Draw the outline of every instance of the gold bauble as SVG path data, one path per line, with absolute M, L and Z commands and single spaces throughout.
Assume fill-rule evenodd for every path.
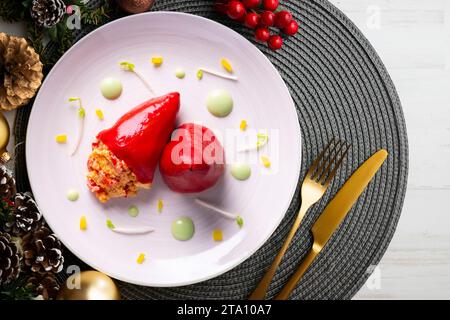
M 154 4 L 155 0 L 116 0 L 120 8 L 125 11 L 132 14 L 141 13 L 146 11 L 150 9 L 153 4 Z
M 111 278 L 101 272 L 95 271 L 84 271 L 78 274 L 74 274 L 69 277 L 61 288 L 57 296 L 57 300 L 121 300 L 119 289 Z
M 1 163 L 5 163 L 9 161 L 10 160 L 10 156 L 6 149 L 7 146 L 9 142 L 10 136 L 10 128 L 8 123 L 6 119 L 3 114 L 3 113 L 0 112 L 0 161 Z

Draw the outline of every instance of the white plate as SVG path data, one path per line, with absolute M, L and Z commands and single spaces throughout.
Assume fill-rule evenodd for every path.
M 113 22 L 89 34 L 68 51 L 48 75 L 34 103 L 28 126 L 26 152 L 29 177 L 34 195 L 49 225 L 67 247 L 87 264 L 115 278 L 135 284 L 151 286 L 178 286 L 202 281 L 219 275 L 241 263 L 263 245 L 281 221 L 294 194 L 299 175 L 301 158 L 300 131 L 294 104 L 281 77 L 266 57 L 246 39 L 223 25 L 197 16 L 177 13 L 160 12 L 130 16 Z M 271 157 L 272 169 L 266 169 L 259 162 L 252 165 L 252 177 L 241 183 L 230 176 L 229 169 L 217 185 L 200 196 L 242 216 L 246 225 L 240 230 L 234 222 L 201 208 L 193 202 L 193 196 L 186 196 L 170 192 L 157 174 L 152 190 L 139 192 L 139 197 L 112 201 L 107 205 L 100 204 L 85 186 L 86 163 L 95 135 L 103 128 L 109 127 L 126 111 L 149 98 L 149 93 L 141 82 L 132 74 L 121 70 L 117 63 L 123 60 L 131 61 L 160 95 L 173 91 L 180 91 L 182 101 L 178 122 L 194 121 L 202 123 L 221 135 L 229 128 L 237 129 L 242 118 L 248 121 L 249 129 L 247 133 L 237 132 L 240 137 L 250 134 L 251 129 L 268 129 L 270 137 L 270 145 L 259 151 L 259 155 L 267 154 Z M 226 118 L 216 118 L 207 112 L 205 102 L 208 91 L 215 88 L 223 88 L 231 92 L 235 105 L 233 112 Z M 74 157 L 68 156 L 77 132 L 77 110 L 67 102 L 68 97 L 82 97 L 87 113 L 85 131 L 80 149 Z M 171 222 L 180 215 L 190 216 L 195 221 L 196 233 L 190 241 L 182 242 L 175 240 L 170 233 Z M 222 70 L 219 61 L 225 56 L 232 64 L 240 81 L 234 82 L 207 75 L 200 81 L 196 78 L 196 69 L 201 66 Z M 99 82 L 108 75 L 122 80 L 124 88 L 122 96 L 114 101 L 105 100 L 99 92 Z M 157 229 L 153 234 L 129 236 L 114 233 L 104 224 L 108 217 L 115 225 L 128 227 L 148 225 Z M 228 162 L 238 154 L 233 138 L 224 141 Z M 66 191 L 71 188 L 80 190 L 80 198 L 76 203 L 66 200 Z M 154 68 L 150 62 L 151 56 L 156 54 L 164 56 L 164 64 L 159 68 Z M 212 229 L 223 229 L 224 238 L 223 242 L 213 242 Z M 56 144 L 55 137 L 58 133 L 67 133 L 69 140 L 67 145 Z M 134 203 L 140 210 L 139 217 L 133 218 L 127 214 L 127 208 Z M 186 78 L 181 80 L 174 77 L 174 70 L 179 67 L 186 69 Z M 79 231 L 79 218 L 83 215 L 87 217 L 88 231 Z M 106 119 L 100 122 L 93 111 L 102 107 Z M 140 265 L 135 262 L 140 252 L 147 254 L 145 262 Z M 163 213 L 157 214 L 157 201 L 160 197 L 164 202 Z M 257 152 L 249 152 L 247 161 L 257 159 Z

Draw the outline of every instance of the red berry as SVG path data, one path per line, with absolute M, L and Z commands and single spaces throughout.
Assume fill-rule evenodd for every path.
M 239 1 L 234 0 L 230 2 L 229 1 L 228 7 L 227 14 L 231 19 L 238 20 L 242 18 L 246 13 L 245 7 L 244 7 L 243 3 Z
M 255 32 L 255 36 L 256 40 L 263 42 L 269 41 L 268 40 L 270 36 L 270 33 L 268 29 L 266 28 L 258 28 Z
M 236 21 L 241 23 L 245 23 L 246 15 L 248 14 L 244 14 L 243 16 L 236 20 Z
M 263 0 L 263 7 L 265 10 L 274 11 L 276 10 L 279 4 L 279 0 Z
M 287 35 L 292 36 L 296 34 L 298 30 L 299 27 L 297 22 L 295 20 L 291 20 L 283 29 L 283 32 Z
M 261 25 L 265 27 L 270 27 L 274 25 L 275 18 L 275 14 L 273 12 L 269 11 L 265 11 L 261 13 Z
M 220 1 L 216 1 L 214 4 L 214 9 L 218 12 L 222 14 L 227 14 L 228 7 L 228 3 L 227 3 Z
M 269 48 L 273 50 L 277 50 L 281 48 L 283 43 L 283 42 L 282 38 L 278 35 L 273 35 L 267 40 Z
M 292 14 L 289 12 L 285 10 L 283 10 L 278 12 L 277 11 L 275 18 L 275 26 L 281 29 L 282 29 L 290 23 L 292 19 Z
M 260 5 L 260 1 L 262 0 L 243 0 L 243 3 L 246 8 L 251 9 L 258 7 Z
M 260 17 L 258 14 L 251 12 L 246 15 L 245 22 L 245 26 L 247 26 L 249 28 L 253 29 L 257 27 L 260 21 Z

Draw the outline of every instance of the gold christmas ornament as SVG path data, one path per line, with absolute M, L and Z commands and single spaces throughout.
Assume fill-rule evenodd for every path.
M 1 163 L 5 163 L 9 161 L 10 159 L 10 155 L 6 149 L 10 139 L 10 128 L 8 123 L 6 119 L 3 114 L 3 113 L 0 112 L 0 161 Z
M 154 0 L 117 0 L 117 3 L 121 9 L 129 13 L 135 14 L 144 12 L 150 9 L 154 3 L 156 1 Z
M 4 110 L 12 110 L 28 103 L 35 95 L 42 82 L 43 75 L 42 71 L 43 65 L 40 61 L 40 57 L 24 38 L 11 36 L 0 32 L 0 108 Z
M 62 286 L 57 296 L 57 300 L 119 300 L 121 299 L 119 290 L 112 279 L 103 273 L 96 271 L 84 271 L 82 272 L 71 275 Z

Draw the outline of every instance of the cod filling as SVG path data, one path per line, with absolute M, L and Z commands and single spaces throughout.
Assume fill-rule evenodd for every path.
M 136 176 L 128 167 L 125 162 L 119 159 L 101 142 L 97 140 L 92 147 L 92 152 L 89 157 L 87 165 L 88 166 L 87 183 L 88 187 L 96 196 L 103 203 L 112 198 L 134 196 L 137 194 L 138 188 L 150 188 L 150 184 L 147 185 L 139 183 Z

